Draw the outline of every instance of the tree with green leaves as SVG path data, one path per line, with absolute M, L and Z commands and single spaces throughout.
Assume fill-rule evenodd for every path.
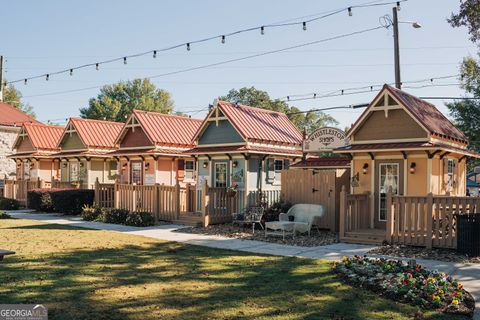
M 80 109 L 81 117 L 86 118 L 123 122 L 129 116 L 133 109 L 165 113 L 167 114 L 172 112 L 174 103 L 169 92 L 158 88 L 147 79 L 134 79 L 136 80 L 124 82 L 122 81 L 111 85 L 107 85 L 101 88 L 97 97 L 89 99 L 89 106 Z
M 33 108 L 30 104 L 23 102 L 22 101 L 22 93 L 11 84 L 8 85 L 3 87 L 3 102 L 13 106 L 18 109 L 30 116 L 34 118 L 36 117 L 35 112 L 34 113 Z
M 237 90 L 235 89 L 230 90 L 227 95 L 219 98 L 222 100 L 240 104 L 254 106 L 260 108 L 279 112 L 286 113 L 294 125 L 301 131 L 305 129 L 310 132 L 319 127 L 338 124 L 337 120 L 331 116 L 319 111 L 313 112 L 303 112 L 295 106 L 289 106 L 287 102 L 277 99 L 272 99 L 266 91 L 259 90 L 252 86 L 251 88 L 244 87 Z

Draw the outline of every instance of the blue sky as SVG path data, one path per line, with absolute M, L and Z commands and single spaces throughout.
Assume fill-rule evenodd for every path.
M 122 0 L 44 1 L 7 1 L 2 7 L 2 25 L 7 26 L 2 35 L 0 54 L 6 57 L 6 79 L 13 80 L 121 56 L 160 48 L 247 28 L 316 14 L 371 1 L 365 0 L 309 1 L 216 1 L 126 1 Z M 267 91 L 273 98 L 313 92 L 322 93 L 347 88 L 394 82 L 392 30 L 381 29 L 368 33 L 220 66 L 152 79 L 156 85 L 171 92 L 177 111 L 189 111 L 203 109 L 217 97 L 226 94 L 230 89 L 251 86 Z M 124 80 L 150 76 L 301 44 L 378 26 L 380 17 L 391 12 L 391 6 L 354 9 L 352 18 L 345 12 L 307 25 L 307 32 L 299 26 L 285 28 L 267 29 L 264 36 L 257 30 L 229 38 L 222 44 L 217 40 L 192 46 L 190 51 L 181 48 L 158 54 L 156 60 L 149 56 L 128 60 L 128 65 L 118 62 L 102 66 L 98 72 L 93 68 L 76 71 L 72 77 L 67 74 L 50 77 L 49 81 L 39 79 L 16 85 L 34 108 L 39 120 L 60 122 L 64 119 L 79 114 L 78 109 L 88 105 L 88 99 L 97 95 L 99 88 L 61 94 L 52 93 L 98 86 Z M 400 25 L 402 80 L 409 81 L 456 74 L 463 56 L 476 55 L 476 48 L 468 39 L 466 29 L 452 29 L 446 21 L 451 12 L 458 10 L 459 1 L 410 0 L 403 3 L 399 16 L 401 20 L 418 21 L 424 27 L 415 30 L 408 24 Z M 359 94 L 293 102 L 292 104 L 304 110 L 369 102 L 376 92 Z M 465 94 L 455 85 L 405 89 L 418 96 L 457 96 Z M 355 121 L 361 110 L 337 110 L 328 112 L 344 127 Z M 432 100 L 442 112 L 447 113 L 442 100 Z M 433 83 L 456 84 L 457 79 L 444 79 Z M 194 117 L 203 117 L 205 112 L 197 112 Z

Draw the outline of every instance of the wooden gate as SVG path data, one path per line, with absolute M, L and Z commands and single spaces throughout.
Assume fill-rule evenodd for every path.
M 338 222 L 337 205 L 338 194 L 340 190 L 336 188 L 337 173 L 336 169 L 306 170 L 296 169 L 291 169 L 282 172 L 282 198 L 286 201 L 295 204 L 301 203 L 314 204 L 320 204 L 325 206 L 326 211 L 324 216 L 315 222 L 319 227 L 334 230 L 338 230 Z

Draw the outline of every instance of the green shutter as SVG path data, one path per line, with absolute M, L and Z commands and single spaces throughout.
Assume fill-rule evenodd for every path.
M 267 178 L 267 183 L 273 183 L 273 182 L 275 178 L 275 172 L 274 161 L 276 161 L 272 158 L 268 158 L 267 161 L 267 168 L 266 172 Z
M 288 170 L 289 168 L 290 161 L 289 159 L 285 159 L 284 161 L 284 165 L 283 163 L 284 170 Z

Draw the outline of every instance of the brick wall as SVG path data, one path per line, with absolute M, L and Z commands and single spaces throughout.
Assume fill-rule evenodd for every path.
M 5 157 L 13 153 L 12 147 L 20 129 L 19 127 L 14 127 L 0 126 L 0 179 L 4 178 L 5 174 L 10 175 L 16 171 L 16 166 L 14 161 Z

